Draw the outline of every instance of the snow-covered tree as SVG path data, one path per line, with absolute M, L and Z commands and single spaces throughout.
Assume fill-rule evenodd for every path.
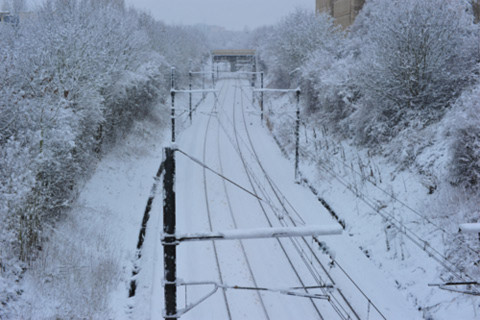
M 480 82 L 470 89 L 466 90 L 458 100 L 453 109 L 448 116 L 448 126 L 452 132 L 451 153 L 451 159 L 449 167 L 450 174 L 449 178 L 452 183 L 465 189 L 479 193 L 480 189 Z
M 323 50 L 317 50 L 302 68 L 302 88 L 305 93 L 308 110 L 312 115 L 311 119 L 315 120 L 316 124 L 331 129 L 341 136 L 345 137 L 348 131 L 344 129 L 344 125 L 343 121 L 349 117 L 354 111 L 354 103 L 358 95 L 356 87 L 352 80 L 353 69 L 355 61 L 351 55 L 339 56 Z
M 361 142 L 381 142 L 395 136 L 403 127 L 412 126 L 420 128 L 440 118 L 452 101 L 470 81 L 475 72 L 479 39 L 478 26 L 473 24 L 472 15 L 467 12 L 465 5 L 457 1 L 433 0 L 427 1 L 405 0 L 372 0 L 367 3 L 358 17 L 352 35 L 359 44 L 360 57 L 356 79 L 363 97 L 355 122 Z
M 26 0 L 4 0 L 2 4 L 1 9 L 5 11 L 9 11 L 15 13 L 19 13 L 27 10 Z
M 302 10 L 296 10 L 296 11 L 282 19 L 280 23 L 276 25 L 265 48 L 263 57 L 274 78 L 275 85 L 279 87 L 289 87 L 292 77 L 299 77 L 294 73 L 309 60 L 314 52 L 321 50 L 327 54 L 332 54 L 340 44 L 340 38 L 337 32 L 338 30 L 333 23 L 333 19 L 326 14 L 322 14 L 316 15 L 315 13 Z
M 47 0 L 27 19 L 22 20 L 18 25 L 0 24 L 0 111 L 0 231 L 0 244 L 6 250 L 0 251 L 0 264 L 4 261 L 6 252 L 16 254 L 24 261 L 30 260 L 42 242 L 44 225 L 54 222 L 65 210 L 75 197 L 79 182 L 89 174 L 105 146 L 114 142 L 118 135 L 127 133 L 134 122 L 148 116 L 162 94 L 167 95 L 164 71 L 169 65 L 162 55 L 168 53 L 170 58 L 182 63 L 190 58 L 199 62 L 203 52 L 200 48 L 201 39 L 195 39 L 193 30 L 170 28 L 156 30 L 145 27 L 146 15 L 125 9 L 123 1 L 113 0 L 94 1 L 84 0 Z M 160 33 L 159 38 L 155 38 L 155 32 Z
M 478 23 L 480 22 L 480 0 L 470 0 L 471 5 L 472 7 L 472 11 L 475 18 L 475 22 Z

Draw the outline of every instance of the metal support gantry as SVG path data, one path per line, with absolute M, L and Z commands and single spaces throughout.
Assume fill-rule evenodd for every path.
M 162 240 L 164 251 L 164 287 L 165 311 L 165 320 L 172 320 L 176 319 L 177 310 L 176 295 L 177 291 L 176 264 L 176 251 L 177 241 L 175 237 L 176 227 L 176 210 L 175 191 L 174 187 L 175 181 L 175 150 L 171 148 L 165 148 L 165 159 L 164 188 L 163 211 L 163 234 L 165 235 Z
M 283 228 L 266 228 L 246 230 L 233 230 L 181 235 L 176 235 L 176 216 L 175 183 L 176 175 L 175 152 L 179 151 L 195 162 L 200 162 L 174 147 L 175 139 L 175 93 L 189 93 L 189 118 L 192 119 L 192 92 L 218 92 L 214 89 L 210 90 L 192 90 L 192 76 L 195 72 L 189 71 L 189 90 L 175 90 L 175 68 L 171 69 L 171 97 L 172 101 L 171 110 L 171 136 L 172 146 L 164 149 L 164 170 L 163 187 L 164 191 L 163 208 L 163 231 L 161 239 L 164 253 L 164 296 L 165 302 L 164 319 L 169 320 L 177 319 L 182 315 L 214 294 L 218 288 L 229 288 L 247 290 L 257 290 L 277 292 L 317 299 L 329 299 L 329 296 L 295 293 L 296 287 L 283 290 L 263 288 L 256 288 L 237 286 L 232 286 L 211 282 L 184 283 L 177 280 L 176 273 L 177 268 L 176 253 L 176 248 L 181 242 L 188 241 L 256 239 L 286 237 L 297 237 L 327 235 L 341 234 L 342 230 L 341 226 L 318 226 Z M 177 307 L 177 286 L 194 285 L 209 284 L 215 286 L 212 291 L 195 303 L 179 311 Z M 259 72 L 261 76 L 261 90 L 253 90 L 261 93 L 261 118 L 263 122 L 263 92 L 295 92 L 297 104 L 295 133 L 296 137 L 295 176 L 297 180 L 298 172 L 300 109 L 299 105 L 301 89 L 263 89 L 263 72 Z M 212 70 L 212 82 L 215 82 L 215 75 Z M 230 182 L 235 183 L 225 177 L 223 178 Z
M 169 320 L 178 319 L 182 315 L 205 300 L 216 292 L 218 288 L 228 288 L 246 290 L 256 290 L 278 292 L 290 295 L 295 295 L 303 297 L 329 300 L 329 296 L 295 292 L 296 288 L 292 288 L 281 290 L 275 289 L 232 286 L 212 282 L 208 282 L 191 283 L 190 285 L 207 284 L 214 284 L 214 289 L 204 297 L 195 303 L 181 310 L 177 310 L 177 286 L 182 285 L 189 285 L 189 283 L 178 282 L 176 275 L 177 266 L 176 255 L 176 247 L 181 243 L 187 241 L 235 240 L 246 239 L 259 239 L 268 238 L 313 236 L 342 234 L 343 229 L 339 225 L 328 226 L 312 226 L 285 228 L 262 228 L 246 230 L 233 230 L 192 234 L 176 235 L 176 211 L 175 188 L 176 167 L 175 164 L 175 152 L 178 150 L 173 147 L 165 148 L 164 170 L 165 169 L 163 184 L 164 191 L 163 208 L 163 232 L 161 238 L 164 254 L 164 296 L 165 302 L 164 319 Z
M 263 73 L 261 73 L 261 89 L 254 89 L 254 92 L 260 92 L 260 115 L 261 123 L 263 123 L 264 115 L 264 93 L 295 93 L 296 101 L 296 109 L 295 130 L 295 181 L 298 182 L 299 178 L 299 140 L 300 118 L 300 102 L 301 90 L 300 88 L 292 89 L 272 89 L 268 88 L 268 89 L 263 88 Z
M 181 90 L 175 89 L 176 83 L 176 68 L 172 66 L 171 71 L 171 92 L 170 90 L 171 98 L 171 142 L 174 143 L 176 138 L 175 133 L 176 128 L 175 127 L 176 116 L 175 99 L 177 93 L 189 93 L 189 101 L 188 116 L 191 124 L 192 122 L 193 105 L 192 98 L 192 93 L 201 93 L 204 95 L 207 93 L 213 92 L 215 95 L 218 91 L 215 88 L 215 76 L 212 71 L 212 77 L 213 89 L 204 89 L 204 82 L 205 76 L 203 79 L 202 89 L 192 89 L 193 81 L 193 74 L 201 74 L 203 75 L 211 73 L 209 72 L 195 72 L 189 71 L 189 90 Z

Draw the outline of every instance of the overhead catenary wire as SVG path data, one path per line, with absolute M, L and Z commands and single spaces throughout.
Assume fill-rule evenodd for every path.
M 288 254 L 286 250 L 284 245 L 280 239 L 276 239 L 276 240 L 285 256 L 295 275 L 298 280 L 303 288 L 306 288 L 305 284 L 302 279 L 295 267 L 290 256 Z M 233 110 L 233 123 L 234 133 L 237 145 L 240 158 L 244 166 L 246 166 L 246 163 L 241 151 L 237 131 L 235 119 L 235 107 Z M 272 221 L 268 216 L 265 209 L 263 203 L 259 200 L 259 205 L 264 215 L 269 226 L 273 227 Z M 317 313 L 321 319 L 324 319 L 320 311 L 312 299 L 310 299 L 312 305 Z M 248 180 L 255 193 L 256 191 L 252 181 L 250 174 L 246 170 Z M 303 290 L 308 293 L 308 289 Z
M 301 217 L 297 210 L 293 207 L 285 196 L 281 192 L 279 188 L 275 185 L 273 181 L 269 176 L 262 164 L 257 154 L 247 127 L 245 116 L 245 112 L 242 112 L 244 126 L 250 146 L 251 151 L 253 156 L 256 160 L 266 179 L 282 207 L 285 213 L 295 227 L 297 225 L 289 213 L 279 195 L 280 193 L 285 201 L 286 200 L 297 216 Z M 320 266 L 330 279 L 333 283 L 333 280 L 327 271 L 323 266 L 320 261 L 316 256 L 312 249 L 309 245 L 305 238 L 301 238 L 305 244 L 310 250 L 312 254 L 316 259 Z M 338 291 L 342 298 L 357 318 L 360 319 L 359 315 L 356 312 L 340 290 L 339 288 Z M 300 252 L 304 251 L 300 249 L 300 243 L 294 244 L 303 260 L 305 256 Z M 379 314 L 385 319 L 385 318 L 378 308 L 376 308 Z M 291 239 L 293 244 L 294 243 L 301 240 Z M 306 224 L 305 223 L 302 218 L 302 224 Z M 349 277 L 350 281 L 354 280 L 350 277 Z M 370 299 L 367 298 L 370 304 Z M 355 284 L 358 289 L 358 285 Z M 242 90 L 243 94 L 246 95 Z M 243 103 L 242 106 L 243 109 Z
M 281 208 L 278 208 L 274 203 L 274 199 L 269 199 L 267 190 L 262 188 L 260 181 L 255 176 L 253 168 L 249 168 L 244 159 L 242 158 L 249 181 L 253 190 L 251 191 L 244 187 L 240 188 L 244 191 L 250 191 L 250 195 L 255 195 L 264 213 L 267 220 L 270 221 L 266 209 L 262 204 L 266 204 L 274 214 L 277 212 L 285 211 L 285 215 L 294 224 L 305 224 L 300 214 L 295 220 L 293 218 L 289 208 L 293 209 L 293 213 L 298 214 L 287 198 L 274 183 L 266 173 L 265 180 L 271 184 L 269 184 L 279 203 Z M 315 298 L 307 291 L 311 289 L 322 288 L 329 286 L 321 279 L 317 270 L 314 270 L 316 267 L 308 257 L 308 250 L 312 253 L 313 249 L 307 242 L 307 247 L 303 246 L 301 240 L 297 241 L 292 241 L 293 248 L 298 252 L 300 257 L 310 272 L 317 283 L 321 283 L 317 286 L 306 286 L 302 279 L 290 257 L 291 253 L 287 253 L 284 248 L 285 256 L 290 263 L 302 286 L 297 289 L 306 291 L 305 297 L 312 299 Z M 346 304 L 337 300 L 339 295 L 333 295 L 329 292 L 327 292 L 327 296 L 331 296 L 332 306 L 336 311 L 341 319 L 351 319 L 351 312 L 355 313 L 353 307 L 350 311 L 346 309 Z M 204 160 L 201 161 L 184 153 L 180 150 L 177 150 L 195 162 L 203 167 L 205 176 L 205 171 L 208 170 L 221 177 L 224 185 L 227 181 L 235 185 L 232 181 L 228 181 L 225 177 L 221 168 L 221 172 L 217 172 L 205 165 L 205 141 L 204 146 Z M 237 127 L 234 128 L 237 141 L 237 152 L 242 152 L 240 149 L 239 137 L 237 133 Z M 313 306 L 317 309 L 319 316 L 323 319 L 322 315 L 318 309 L 315 302 L 312 301 Z M 247 148 L 251 153 L 255 151 L 253 145 Z M 219 111 L 219 115 L 216 117 L 219 123 L 221 123 L 221 115 Z M 277 219 L 282 219 L 283 214 L 276 214 Z M 336 292 L 341 293 L 340 288 L 334 288 Z M 208 202 L 208 197 L 206 189 L 205 191 L 207 204 Z M 265 195 L 260 198 L 261 194 L 258 192 L 259 190 Z M 288 221 L 285 220 L 280 222 L 282 225 Z M 206 140 L 207 138 L 208 125 L 205 135 Z M 260 287 L 256 286 L 248 287 L 254 289 Z M 207 185 L 207 181 L 204 180 L 205 189 Z M 209 121 L 212 116 L 212 112 L 209 115 Z M 221 126 L 222 130 L 226 131 L 225 127 Z M 216 253 L 216 258 L 218 262 L 218 253 Z M 370 307 L 370 299 L 367 298 Z M 221 266 L 217 263 L 219 270 Z M 246 127 L 245 119 L 244 117 L 244 124 Z M 282 246 L 282 241 L 278 243 Z M 348 301 L 344 298 L 347 305 Z M 360 319 L 358 315 L 355 318 Z M 237 184 L 236 187 L 242 186 Z M 245 114 L 243 111 L 243 115 L 245 118 Z M 249 149 L 253 147 L 253 151 Z M 210 228 L 212 225 L 210 220 L 210 222 Z M 320 261 L 317 262 L 321 265 Z
M 203 178 L 204 188 L 205 202 L 207 211 L 207 215 L 210 231 L 213 231 L 213 227 L 209 203 L 207 184 L 206 171 L 207 170 L 206 166 L 203 166 Z M 215 262 L 217 267 L 217 271 L 219 276 L 220 282 L 224 282 L 222 271 L 220 264 L 218 252 L 217 247 L 215 241 L 211 241 L 215 257 Z M 203 146 L 203 162 L 205 162 L 207 141 L 208 134 L 210 123 L 212 118 L 210 113 L 205 130 L 205 134 Z M 226 294 L 226 290 L 227 289 L 223 288 L 222 293 L 224 300 L 227 314 L 229 320 L 232 320 L 231 308 Z M 216 100 L 212 108 L 215 110 L 217 101 Z M 180 152 L 184 154 L 186 153 Z
M 321 168 L 329 173 L 333 178 L 337 180 L 349 190 L 355 194 L 358 198 L 369 206 L 377 213 L 381 215 L 386 221 L 390 221 L 395 228 L 396 228 L 410 240 L 421 249 L 426 252 L 443 267 L 449 272 L 456 277 L 463 280 L 462 272 L 467 278 L 474 280 L 473 278 L 461 270 L 446 257 L 425 240 L 410 229 L 404 223 L 388 213 L 383 213 L 377 208 L 373 202 L 369 202 L 368 197 L 358 190 L 352 190 L 351 186 L 325 165 L 322 163 L 318 163 Z M 377 188 L 391 197 L 396 200 L 405 207 L 424 219 L 433 226 L 444 233 L 451 234 L 451 233 L 445 230 L 431 221 L 416 210 L 415 210 L 399 199 L 395 197 L 390 193 L 377 186 L 371 180 L 365 179 Z M 344 162 L 343 164 L 352 171 L 361 176 L 361 173 L 360 173 Z M 467 243 L 466 247 L 473 252 L 478 253 L 478 251 L 472 248 Z M 302 151 L 307 154 L 312 154 L 307 151 L 302 148 Z
M 241 102 L 242 108 L 243 121 L 249 143 L 243 142 L 247 147 L 251 154 L 256 160 L 263 172 L 265 177 L 271 181 L 271 180 L 266 172 L 263 167 L 260 160 L 256 154 L 255 150 L 246 125 L 245 114 L 243 107 L 243 102 Z M 311 275 L 319 281 L 324 281 L 319 279 L 318 279 L 314 270 L 309 267 L 309 264 L 305 255 L 305 251 L 301 249 L 301 245 L 298 243 L 296 239 L 290 239 L 292 244 L 307 268 L 310 270 Z M 339 301 L 338 301 L 334 295 L 332 298 L 331 304 L 333 308 L 342 319 L 350 318 L 350 316 L 345 316 L 342 312 L 342 310 L 348 315 L 348 313 Z M 359 317 L 345 297 L 339 288 L 337 288 L 337 291 L 350 309 L 353 313 L 358 320 Z M 285 225 L 285 221 L 281 217 L 281 215 L 277 213 L 276 216 L 279 220 L 280 224 Z M 282 200 L 279 196 L 274 187 L 273 189 L 274 193 L 278 200 L 281 204 L 283 206 Z M 332 282 L 334 281 L 330 276 L 325 268 L 321 266 L 324 272 L 325 272 Z M 307 245 L 312 253 L 316 256 L 311 247 Z M 293 221 L 291 216 L 286 212 L 287 216 Z M 257 181 L 257 186 L 261 188 L 261 186 Z M 321 261 L 317 259 L 318 263 L 321 265 Z M 246 96 L 243 90 L 242 91 L 243 95 Z M 235 121 L 233 121 L 234 127 L 235 129 Z M 266 191 L 264 191 L 264 196 L 266 196 Z M 338 303 L 338 305 L 332 303 L 334 302 Z M 256 175 L 252 175 L 253 179 Z M 305 241 L 305 237 L 301 239 Z M 272 189 L 272 185 L 270 184 L 270 185 Z
M 253 156 L 255 156 L 250 148 L 254 148 L 252 144 L 247 144 L 245 141 L 241 140 L 241 136 L 240 138 L 237 133 L 235 137 L 237 141 L 238 146 L 236 147 L 237 151 L 241 155 L 241 151 L 239 149 L 240 144 L 238 142 L 239 137 L 240 139 L 252 155 Z M 243 160 L 242 160 L 247 171 L 247 173 L 248 177 L 253 179 L 257 185 L 257 187 L 261 189 L 263 188 L 259 182 L 255 180 L 255 175 L 248 172 L 253 172 L 252 170 L 248 168 L 248 164 Z M 305 257 L 305 251 L 298 246 L 299 245 L 294 242 L 292 242 L 292 243 L 296 249 L 299 254 L 301 258 L 305 263 L 305 264 L 308 264 Z M 337 312 L 341 318 L 346 318 L 342 314 L 339 308 L 334 305 L 332 305 L 337 311 Z M 284 225 L 282 215 L 281 215 L 277 213 L 275 215 L 279 220 L 282 225 Z M 274 213 L 278 208 L 276 209 L 272 207 L 272 204 L 271 199 L 270 201 L 266 201 L 267 205 L 269 205 Z M 340 288 L 336 289 L 349 306 L 351 309 L 351 306 L 347 301 L 341 292 Z M 311 270 L 309 271 L 311 272 L 313 277 L 316 278 L 315 273 L 312 269 L 311 269 L 307 266 L 307 268 Z M 230 123 L 234 126 L 235 129 L 236 122 L 229 119 Z M 265 190 L 263 191 L 264 197 L 264 198 L 268 198 L 267 194 L 268 194 Z M 322 266 L 321 266 L 325 273 L 328 275 L 328 273 L 326 269 Z M 346 312 L 344 308 L 339 304 L 340 308 L 345 312 Z M 228 137 L 228 134 L 225 128 L 223 128 L 225 132 Z M 317 262 L 321 264 L 319 260 L 317 257 Z M 313 252 L 313 251 L 311 247 L 308 248 Z M 288 218 L 292 219 L 292 216 Z M 333 299 L 336 300 L 335 296 Z M 243 156 L 240 157 L 243 159 Z M 248 135 L 248 131 L 247 129 L 247 133 Z M 351 310 L 354 312 L 356 311 Z M 282 202 L 281 199 L 280 202 Z M 358 315 L 357 318 L 359 318 Z
M 423 214 L 417 210 L 413 208 L 405 202 L 397 197 L 391 192 L 389 192 L 367 178 L 363 180 L 366 181 L 374 187 L 391 198 L 410 211 L 421 218 L 429 224 L 436 228 L 437 230 L 450 235 L 454 236 L 454 234 L 434 222 Z M 355 169 L 345 161 L 342 159 L 334 158 L 334 160 L 342 164 L 346 168 L 362 178 L 364 175 Z M 461 239 L 457 239 L 464 244 L 467 249 L 476 254 L 480 254 L 480 250 L 474 249 L 465 241 Z M 332 156 L 328 159 L 332 160 L 334 154 L 326 150 L 323 151 Z M 302 147 L 304 153 L 312 156 L 311 152 L 310 152 Z
M 473 278 L 461 270 L 446 257 L 436 249 L 427 241 L 418 235 L 405 225 L 402 221 L 398 220 L 395 216 L 386 212 L 382 212 L 374 203 L 369 197 L 357 190 L 353 190 L 351 185 L 342 178 L 341 178 L 332 170 L 322 163 L 318 163 L 319 167 L 330 175 L 355 195 L 359 199 L 381 216 L 387 221 L 388 221 L 411 241 L 418 247 L 430 255 L 429 256 L 435 260 L 446 270 L 456 277 L 463 280 L 464 278 L 463 274 L 469 279 L 473 279 Z
M 211 172 L 232 184 L 233 185 L 249 194 L 254 197 L 260 200 L 262 200 L 260 197 L 249 190 L 243 187 L 237 183 L 218 172 L 212 169 L 201 161 L 197 159 L 185 152 L 180 149 L 175 150 L 184 155 L 191 160 L 201 166 L 205 169 Z
M 273 180 L 269 178 L 268 174 L 263 167 L 259 158 L 255 151 L 252 140 L 248 132 L 248 128 L 246 125 L 245 114 L 244 116 L 244 123 L 245 129 L 247 133 L 247 137 L 249 140 L 251 148 L 254 153 L 253 155 L 256 159 L 260 167 L 264 173 L 267 178 L 269 182 L 272 189 L 277 189 L 278 193 L 282 194 L 282 195 L 286 202 L 299 217 L 301 215 L 297 211 L 284 195 L 283 195 L 278 187 L 274 184 Z M 341 270 L 367 300 L 369 304 L 371 304 L 378 313 L 382 318 L 386 319 L 386 318 L 375 304 L 371 300 L 361 289 L 358 285 L 347 273 L 344 268 L 340 268 Z M 318 262 L 323 269 L 325 273 L 329 276 L 329 275 L 325 268 L 321 264 L 319 260 Z M 283 208 L 291 220 L 291 218 L 290 214 L 289 216 L 288 211 L 284 206 Z M 312 250 L 304 238 L 303 240 L 308 248 Z M 295 226 L 295 223 L 292 219 L 291 221 Z M 282 203 L 282 202 L 279 198 L 279 202 Z M 338 260 L 336 265 L 339 265 Z M 247 95 L 244 93 L 245 97 Z M 315 258 L 317 256 L 314 254 Z M 277 194 L 277 192 L 274 193 Z

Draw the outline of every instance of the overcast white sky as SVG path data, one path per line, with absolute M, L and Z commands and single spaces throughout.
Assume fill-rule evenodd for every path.
M 315 0 L 125 0 L 127 4 L 148 11 L 156 18 L 170 24 L 191 24 L 202 23 L 221 26 L 233 30 L 242 30 L 246 26 L 251 29 L 264 25 L 272 25 L 282 17 L 298 7 L 314 11 L 315 9 Z

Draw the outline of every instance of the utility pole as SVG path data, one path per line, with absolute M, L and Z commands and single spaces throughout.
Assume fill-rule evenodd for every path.
M 176 69 L 177 68 L 173 67 L 171 69 L 171 88 L 172 90 L 175 89 L 175 73 Z
M 175 141 L 175 92 L 173 89 L 171 92 L 171 142 L 174 143 Z
M 164 191 L 163 208 L 164 212 L 163 219 L 163 230 L 164 236 L 163 240 L 164 258 L 164 278 L 165 320 L 172 320 L 177 319 L 177 308 L 176 297 L 177 293 L 176 272 L 176 247 L 177 243 L 175 238 L 176 226 L 176 207 L 174 183 L 175 183 L 175 150 L 170 148 L 165 148 L 165 162 L 164 166 L 165 170 L 164 179 Z
M 262 90 L 260 93 L 260 100 L 261 118 L 261 123 L 263 123 L 264 113 L 264 93 Z M 265 73 L 261 72 L 261 88 L 263 91 L 264 87 L 264 74 Z
M 171 142 L 174 143 L 175 141 L 175 69 L 176 68 L 172 67 L 171 72 Z
M 192 123 L 192 91 L 191 93 L 192 87 L 192 72 L 190 69 L 189 74 L 189 91 L 190 89 L 189 96 L 189 115 L 190 123 Z
M 295 137 L 296 141 L 295 150 L 295 178 L 296 182 L 298 182 L 299 168 L 299 139 L 300 119 L 300 93 L 301 93 L 300 89 L 296 89 L 296 120 Z
M 166 320 L 177 320 L 184 314 L 215 293 L 218 288 L 227 286 L 222 283 L 218 284 L 210 281 L 195 283 L 213 284 L 215 289 L 197 301 L 180 310 L 177 309 L 177 285 L 188 285 L 188 283 L 178 282 L 176 275 L 177 264 L 176 263 L 176 246 L 183 242 L 196 241 L 227 240 L 256 239 L 290 237 L 298 237 L 332 235 L 337 235 L 342 233 L 342 229 L 340 225 L 268 228 L 263 228 L 243 230 L 239 229 L 204 233 L 183 234 L 176 234 L 176 209 L 175 186 L 176 173 L 175 154 L 176 151 L 183 152 L 171 147 L 163 149 L 165 153 L 163 186 L 164 190 L 163 207 L 163 232 L 161 238 L 164 256 L 164 292 L 165 308 L 163 318 Z M 328 296 L 321 295 L 299 294 L 292 291 L 276 290 L 289 295 L 296 295 L 310 298 L 329 299 Z M 275 291 L 274 289 L 260 288 L 253 288 L 246 288 L 252 290 Z M 241 287 L 235 286 L 231 289 L 241 289 Z
M 299 168 L 299 141 L 300 119 L 300 98 L 301 90 L 300 88 L 292 89 L 263 89 L 263 76 L 265 75 L 261 71 L 261 83 L 262 89 L 254 89 L 254 92 L 260 92 L 261 94 L 260 98 L 261 118 L 263 124 L 264 109 L 263 111 L 263 93 L 265 92 L 286 93 L 290 93 L 295 92 L 296 96 L 296 113 L 295 136 L 295 181 L 298 182 Z
M 205 90 L 205 72 L 203 72 L 202 75 L 202 90 Z M 205 99 L 205 93 L 202 93 L 202 99 Z M 205 68 L 202 69 L 205 70 Z

